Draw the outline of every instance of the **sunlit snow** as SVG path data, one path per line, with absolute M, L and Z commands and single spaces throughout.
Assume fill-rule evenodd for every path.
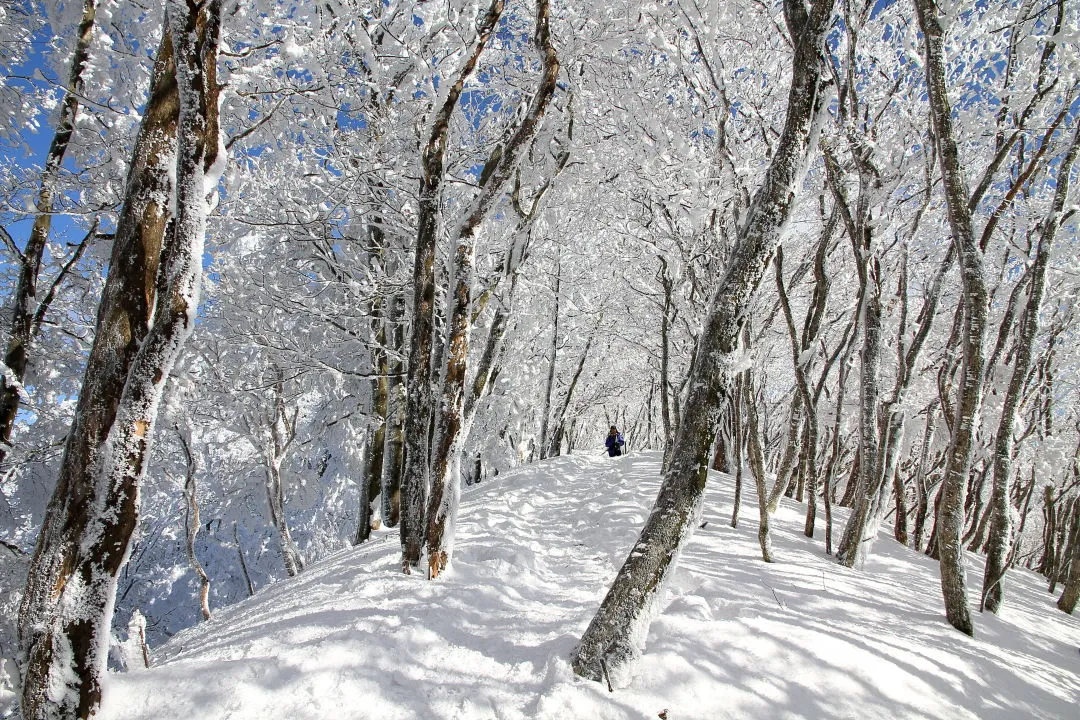
M 658 487 L 658 454 L 642 453 L 618 458 L 571 456 L 523 468 L 465 490 L 453 568 L 436 582 L 400 574 L 397 531 L 380 531 L 370 543 L 329 557 L 293 580 L 277 583 L 155 650 L 153 670 L 110 675 L 101 717 L 111 719 L 274 718 L 656 718 L 666 710 L 666 718 L 976 718 L 1073 717 L 1080 692 L 1080 620 L 1057 611 L 1039 576 L 1023 571 L 1012 572 L 1003 617 L 977 615 L 975 640 L 956 632 L 944 621 L 936 562 L 882 537 L 864 573 L 843 569 L 823 553 L 823 541 L 802 536 L 803 507 L 785 499 L 774 521 L 774 565 L 759 561 L 754 492 L 745 487 L 739 529 L 729 527 L 734 482 L 714 472 L 707 492 L 704 522 L 683 555 L 665 609 L 653 625 L 632 687 L 615 691 L 572 675 L 567 659 L 642 525 Z M 981 578 L 981 560 L 971 557 L 969 578 Z

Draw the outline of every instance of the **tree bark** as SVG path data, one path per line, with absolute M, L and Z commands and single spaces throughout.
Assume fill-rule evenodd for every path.
M 766 488 L 765 471 L 762 447 L 760 443 L 760 431 L 752 380 L 750 374 L 744 375 L 742 402 L 746 409 L 748 436 L 747 447 L 751 472 L 754 476 L 759 508 L 759 521 L 758 538 L 763 562 L 773 563 L 770 527 L 770 513 Z
M 631 667 L 640 650 L 635 644 L 645 637 L 650 617 L 679 551 L 697 524 L 707 472 L 707 462 L 723 388 L 729 384 L 746 306 L 761 281 L 791 211 L 813 130 L 813 121 L 820 104 L 821 50 L 834 1 L 817 0 L 809 7 L 801 0 L 785 0 L 784 11 L 794 48 L 793 71 L 784 128 L 761 185 L 741 229 L 727 269 L 714 296 L 698 342 L 670 465 L 664 475 L 657 501 L 639 537 L 571 658 L 575 673 L 600 682 L 605 676 L 613 684 L 627 684 Z
M 944 602 L 948 621 L 961 632 L 972 636 L 974 631 L 968 604 L 961 537 L 964 526 L 964 497 L 981 403 L 984 371 L 984 341 L 987 305 L 982 252 L 974 236 L 967 184 L 954 135 L 951 109 L 945 82 L 946 69 L 943 47 L 944 32 L 933 0 L 913 0 L 923 38 L 927 92 L 951 230 L 961 269 L 963 296 L 963 345 L 962 380 L 951 424 L 952 436 L 941 495 L 936 531 Z
M 33 558 L 20 612 L 20 647 L 26 660 L 21 709 L 26 720 L 62 717 L 90 718 L 100 702 L 118 573 L 125 564 L 138 518 L 139 489 L 152 439 L 157 408 L 174 358 L 193 327 L 199 296 L 206 217 L 205 170 L 214 165 L 219 153 L 217 63 L 221 7 L 217 0 L 196 6 L 191 0 L 167 5 L 167 23 L 136 148 L 99 313 L 96 333 L 58 481 Z M 175 179 L 175 217 L 165 238 L 172 175 Z

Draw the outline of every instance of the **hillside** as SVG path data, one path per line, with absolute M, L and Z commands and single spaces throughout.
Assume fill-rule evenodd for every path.
M 683 556 L 666 609 L 653 625 L 634 686 L 615 692 L 573 676 L 566 660 L 641 526 L 658 486 L 658 455 L 646 453 L 619 458 L 567 457 L 517 470 L 465 491 L 453 570 L 435 583 L 399 573 L 397 533 L 380 533 L 371 543 L 333 555 L 294 580 L 275 584 L 155 650 L 153 670 L 111 675 L 101 717 L 112 719 L 277 718 L 653 718 L 666 709 L 668 718 L 1000 718 L 1073 716 L 1080 693 L 1080 620 L 1057 611 L 1038 576 L 1014 572 L 1002 618 L 978 616 L 975 640 L 950 629 L 943 619 L 936 563 L 882 538 L 865 573 L 846 570 L 824 555 L 822 541 L 803 538 L 801 507 L 786 501 L 776 516 L 773 565 L 759 561 L 753 492 L 744 492 L 740 527 L 730 528 L 733 482 L 722 474 L 711 478 L 703 527 Z M 981 562 L 971 558 L 968 578 L 981 578 Z

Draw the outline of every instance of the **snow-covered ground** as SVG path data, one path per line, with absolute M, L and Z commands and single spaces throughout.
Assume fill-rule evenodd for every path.
M 730 528 L 733 481 L 715 474 L 707 491 L 706 523 L 683 555 L 666 608 L 653 624 L 633 686 L 616 692 L 573 676 L 567 660 L 644 520 L 658 487 L 658 455 L 645 453 L 616 458 L 571 456 L 524 468 L 465 491 L 453 570 L 435 583 L 399 573 L 397 532 L 378 533 L 372 543 L 336 554 L 289 582 L 280 582 L 174 638 L 154 653 L 154 669 L 110 676 L 102 716 L 110 719 L 420 718 L 655 718 L 666 710 L 666 718 L 1075 718 L 1080 697 L 1080 620 L 1057 611 L 1039 576 L 1013 572 L 1002 617 L 977 615 L 975 640 L 952 630 L 943 619 L 936 563 L 881 536 L 865 572 L 846 571 L 824 554 L 823 541 L 802 536 L 802 507 L 785 500 L 774 521 L 774 565 L 760 562 L 752 487 L 745 489 L 739 528 Z M 973 557 L 968 566 L 973 595 L 981 575 L 981 562 Z

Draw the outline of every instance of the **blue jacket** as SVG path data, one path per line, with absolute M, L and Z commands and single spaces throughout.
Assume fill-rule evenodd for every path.
M 608 435 L 605 442 L 607 449 L 608 455 L 612 457 L 619 456 L 622 454 L 622 447 L 625 443 L 621 433 L 618 433 L 614 436 Z

